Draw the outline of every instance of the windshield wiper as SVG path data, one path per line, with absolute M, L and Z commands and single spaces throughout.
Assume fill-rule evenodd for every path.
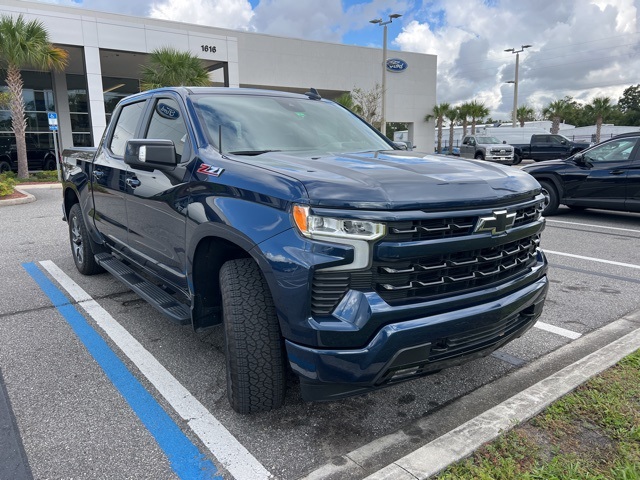
M 279 152 L 282 150 L 271 149 L 269 150 L 244 150 L 234 151 L 228 152 L 228 153 L 236 155 L 255 156 L 260 155 L 266 153 L 275 152 Z

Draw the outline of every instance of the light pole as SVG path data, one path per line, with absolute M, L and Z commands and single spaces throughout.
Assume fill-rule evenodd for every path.
M 518 79 L 519 57 L 519 53 L 523 52 L 527 48 L 529 48 L 533 45 L 522 45 L 520 49 L 516 50 L 515 48 L 506 49 L 503 51 L 517 54 L 516 55 L 515 75 L 514 86 L 514 97 L 512 117 L 512 127 L 516 127 L 517 117 L 517 106 L 518 84 Z M 506 83 L 511 83 L 510 81 Z
M 383 22 L 381 18 L 370 20 L 370 23 L 377 24 L 384 27 L 383 36 L 383 49 L 382 72 L 382 88 L 381 111 L 381 131 L 386 137 L 386 119 L 385 115 L 386 105 L 386 78 L 387 44 L 387 25 L 392 23 L 393 20 L 402 16 L 401 14 L 389 14 L 389 21 Z

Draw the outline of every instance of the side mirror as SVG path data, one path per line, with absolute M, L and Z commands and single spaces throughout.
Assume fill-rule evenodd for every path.
M 566 144 L 566 140 L 561 140 L 561 144 L 565 145 Z
M 584 157 L 583 153 L 580 153 L 580 152 L 573 155 L 573 159 L 577 164 L 582 165 L 586 164 L 587 163 L 585 158 Z
M 408 150 L 407 145 L 406 143 L 402 142 L 393 142 L 396 148 L 400 150 Z
M 505 144 L 507 143 L 506 140 L 503 140 L 502 143 Z
M 162 170 L 173 170 L 178 162 L 174 143 L 170 140 L 158 139 L 133 139 L 128 141 L 127 140 L 124 158 L 125 163 L 136 169 L 151 171 L 155 169 Z

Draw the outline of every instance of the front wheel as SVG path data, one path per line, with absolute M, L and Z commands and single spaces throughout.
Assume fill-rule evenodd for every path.
M 554 184 L 549 181 L 539 181 L 542 188 L 542 192 L 545 198 L 543 206 L 544 208 L 542 214 L 545 216 L 549 216 L 555 214 L 559 206 L 559 202 L 558 193 Z
M 477 152 L 474 158 L 477 160 L 484 160 L 484 155 L 482 153 L 478 152 L 478 154 Z
M 275 307 L 267 284 L 257 264 L 250 258 L 227 261 L 222 267 L 220 273 L 220 286 L 222 298 L 227 377 L 227 396 L 232 407 L 237 413 L 246 414 L 272 410 L 280 407 L 284 403 L 285 387 L 285 363 L 284 348 Z
M 85 225 L 80 206 L 76 203 L 71 207 L 68 218 L 70 242 L 73 258 L 76 266 L 79 272 L 85 275 L 93 275 L 103 271 L 102 267 L 97 263 L 94 257 L 95 252 L 93 250 L 92 243 Z
M 0 174 L 6 173 L 11 171 L 11 167 L 8 161 L 0 160 Z
M 512 165 L 516 165 L 520 164 L 522 160 L 520 156 L 520 155 L 514 153 L 513 158 Z

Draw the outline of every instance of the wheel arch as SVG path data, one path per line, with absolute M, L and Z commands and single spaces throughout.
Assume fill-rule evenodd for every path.
M 541 174 L 533 176 L 538 182 L 545 181 L 550 182 L 555 188 L 558 195 L 558 198 L 561 204 L 564 197 L 564 188 L 563 184 L 559 178 L 555 175 L 549 174 Z

